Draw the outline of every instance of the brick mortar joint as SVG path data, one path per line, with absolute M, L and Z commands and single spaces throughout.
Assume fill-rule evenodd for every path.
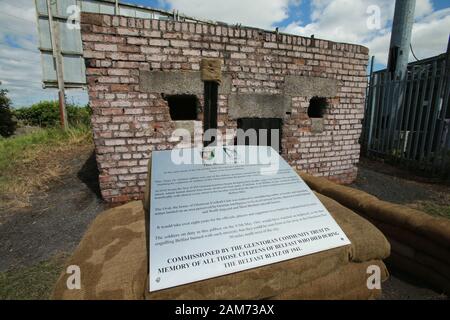
M 112 26 L 105 23 L 105 17 L 110 18 L 116 17 L 115 15 L 94 13 L 81 12 L 81 25 L 94 25 L 103 27 L 116 28 L 143 29 L 150 29 L 156 31 L 168 31 L 161 29 L 161 23 L 166 24 L 186 24 L 188 28 L 186 32 L 190 33 L 189 28 L 189 25 L 197 26 L 198 25 L 207 27 L 206 35 L 216 36 L 218 35 L 210 33 L 211 27 L 215 28 L 219 27 L 234 30 L 233 35 L 226 35 L 231 38 L 237 38 L 254 39 L 253 34 L 254 32 L 258 33 L 261 38 L 257 37 L 259 41 L 283 44 L 291 45 L 294 43 L 293 39 L 298 39 L 296 43 L 301 43 L 300 39 L 307 41 L 312 41 L 319 44 L 310 47 L 321 49 L 320 43 L 326 43 L 329 50 L 337 50 L 343 52 L 350 52 L 352 53 L 368 55 L 369 49 L 363 45 L 337 42 L 318 38 L 312 38 L 291 34 L 277 33 L 274 31 L 266 30 L 248 26 L 238 27 L 231 25 L 208 24 L 203 22 L 184 22 L 164 20 L 139 18 L 120 16 L 116 16 L 120 19 L 127 19 L 127 26 Z M 137 21 L 135 20 L 150 21 L 151 28 L 138 27 L 135 22 L 134 27 L 128 27 L 128 21 Z M 243 37 L 234 35 L 236 31 L 253 31 L 249 37 L 247 34 Z M 152 21 L 158 21 L 157 28 L 153 28 Z M 199 34 L 205 35 L 203 28 Z M 175 32 L 183 32 L 181 27 L 179 31 L 172 31 Z M 275 36 L 276 40 L 272 40 L 273 36 Z M 197 34 L 196 29 L 193 34 Z M 336 48 L 333 47 L 335 44 Z
M 88 15 L 88 23 L 83 24 L 82 35 L 94 35 L 90 40 L 82 39 L 87 51 L 93 57 L 89 58 L 91 67 L 87 69 L 88 88 L 95 112 L 93 117 L 96 147 L 102 180 L 100 184 L 104 198 L 110 201 L 118 201 L 122 199 L 135 199 L 143 189 L 142 183 L 145 179 L 142 173 L 142 162 L 152 150 L 164 149 L 173 147 L 163 131 L 153 138 L 161 141 L 152 141 L 149 136 L 135 136 L 133 124 L 140 125 L 149 121 L 162 124 L 162 130 L 169 130 L 166 106 L 162 113 L 160 104 L 142 104 L 146 100 L 158 101 L 158 92 L 150 92 L 142 93 L 136 83 L 121 83 L 122 78 L 136 78 L 138 74 L 130 72 L 149 66 L 149 61 L 141 62 L 131 60 L 130 56 L 142 53 L 127 51 L 127 44 L 116 45 L 103 40 L 108 36 L 126 39 L 139 37 L 154 38 L 136 30 L 142 30 L 135 26 L 147 26 L 142 29 L 152 32 L 194 35 L 192 27 L 187 23 L 188 30 L 181 25 L 175 30 L 160 30 L 152 29 L 153 25 L 160 27 L 158 20 L 150 20 L 145 23 L 137 21 L 128 22 L 131 18 L 119 17 L 113 22 L 109 15 Z M 344 181 L 350 181 L 355 177 L 352 168 L 357 161 L 354 157 L 359 155 L 359 147 L 357 137 L 362 129 L 353 119 L 359 119 L 364 105 L 363 88 L 353 85 L 365 81 L 365 70 L 359 71 L 362 58 L 350 57 L 341 51 L 327 48 L 317 48 L 315 52 L 310 52 L 306 60 L 316 60 L 316 54 L 325 57 L 331 56 L 347 60 L 339 62 L 351 66 L 342 85 L 346 90 L 341 90 L 335 98 L 343 100 L 334 106 L 344 111 L 329 114 L 329 130 L 336 132 L 337 141 L 322 143 L 320 137 L 314 137 L 303 131 L 304 125 L 301 118 L 285 118 L 290 123 L 285 123 L 286 132 L 292 129 L 291 135 L 282 144 L 286 146 L 284 156 L 294 166 L 300 167 Z M 261 86 L 256 79 L 247 79 L 245 75 L 252 72 L 249 65 L 246 70 L 242 70 L 243 77 L 236 86 L 249 92 L 256 86 Z M 269 70 L 288 69 L 297 57 L 279 57 L 283 60 L 273 62 L 263 68 Z M 295 114 L 304 111 L 308 99 L 303 96 L 292 97 Z M 330 66 L 319 73 L 326 78 L 338 78 L 343 76 L 336 70 L 339 66 Z M 187 42 L 215 42 L 214 37 L 219 37 L 211 35 L 200 39 L 181 39 Z M 249 61 L 249 54 L 261 54 L 261 52 L 247 54 L 245 58 L 230 60 L 229 67 Z M 178 53 L 160 52 L 154 54 L 168 57 L 184 57 L 185 53 L 180 49 Z M 228 109 L 223 112 L 223 128 L 236 127 L 227 117 Z M 180 71 L 172 68 L 176 59 L 164 66 L 155 67 L 167 72 Z M 319 76 L 317 71 L 301 71 L 294 70 L 293 74 L 308 76 Z M 264 41 L 250 44 L 250 39 L 245 39 L 247 46 L 261 47 Z M 116 34 L 117 28 L 129 29 L 129 34 Z M 240 39 L 235 37 L 222 38 L 227 44 Z M 133 113 L 121 114 L 130 109 L 141 110 L 138 116 Z M 296 51 L 291 47 L 277 48 L 276 51 Z M 108 74 L 108 70 L 123 70 L 118 72 L 127 74 Z M 153 149 L 144 147 L 138 140 L 146 141 Z M 306 140 L 308 145 L 303 151 L 299 146 Z M 267 55 L 278 54 L 267 47 Z M 273 93 L 271 86 L 263 87 L 265 91 Z M 228 101 L 224 98 L 222 106 L 228 108 Z M 124 100 L 138 102 L 124 105 Z M 99 50 L 95 49 L 98 44 L 106 46 Z M 270 72 L 276 78 L 284 77 Z M 112 23 L 116 26 L 122 24 L 127 26 L 111 27 Z M 291 121 L 298 125 L 293 129 Z M 259 79 L 263 81 L 278 81 L 267 79 Z M 141 47 L 138 42 L 132 46 Z M 359 110 L 353 113 L 347 109 Z M 324 163 L 330 164 L 337 163 L 334 167 Z M 335 151 L 329 149 L 336 145 Z M 225 51 L 211 48 L 214 51 Z M 110 60 L 109 64 L 101 63 Z M 308 155 L 305 159 L 300 155 Z M 324 157 L 324 161 L 316 160 Z M 96 83 L 96 78 L 102 81 Z M 124 135 L 114 135 L 119 132 Z M 293 134 L 298 134 L 294 139 Z

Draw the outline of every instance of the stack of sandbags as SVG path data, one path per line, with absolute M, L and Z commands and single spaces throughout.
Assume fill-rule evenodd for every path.
M 303 179 L 313 189 L 332 198 L 347 207 L 367 218 L 381 230 L 388 238 L 392 247 L 391 257 L 386 261 L 393 266 L 405 271 L 425 281 L 434 287 L 446 293 L 450 293 L 450 220 L 431 216 L 421 211 L 404 206 L 382 201 L 377 198 L 362 191 L 334 183 L 324 178 L 316 177 L 307 174 L 301 173 Z
M 68 290 L 67 282 L 71 274 L 66 273 L 67 268 L 64 269 L 54 289 L 53 298 L 58 299 L 137 299 L 142 298 L 146 286 L 147 268 L 147 252 L 145 236 L 144 214 L 141 201 L 136 201 L 105 211 L 98 215 L 85 234 L 74 253 L 67 261 L 67 266 L 75 265 L 80 267 L 81 277 L 81 289 Z
M 320 199 L 331 213 L 351 241 L 350 245 L 306 256 L 227 275 L 150 293 L 148 291 L 148 253 L 145 228 L 145 212 L 141 202 L 136 201 L 104 212 L 97 217 L 89 228 L 72 257 L 68 260 L 67 265 L 79 265 L 81 272 L 81 290 L 68 290 L 66 283 L 70 275 L 63 272 L 56 285 L 53 296 L 56 299 L 249 299 L 368 299 L 380 297 L 381 290 L 367 288 L 368 266 L 379 266 L 381 273 L 381 281 L 387 279 L 388 273 L 382 259 L 389 256 L 390 246 L 383 234 L 366 220 L 329 198 L 318 194 Z
M 216 58 L 203 58 L 200 63 L 201 79 L 203 81 L 217 82 L 220 85 L 222 81 L 222 74 L 221 70 L 222 66 L 222 59 Z

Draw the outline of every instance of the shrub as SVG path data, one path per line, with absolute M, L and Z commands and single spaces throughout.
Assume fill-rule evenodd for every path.
M 89 104 L 84 106 L 79 106 L 71 104 L 67 106 L 68 118 L 69 122 L 72 126 L 76 126 L 81 125 L 90 126 L 92 110 Z
M 58 101 L 42 101 L 29 107 L 20 108 L 15 111 L 16 117 L 24 123 L 23 124 L 44 127 L 50 127 L 59 126 L 60 118 L 59 106 Z M 66 107 L 69 124 L 73 126 L 82 125 L 89 125 L 90 123 L 91 108 L 87 105 L 83 107 L 69 104 Z
M 14 114 L 11 108 L 11 100 L 7 96 L 7 90 L 3 89 L 0 92 L 0 135 L 4 137 L 8 137 L 14 134 L 16 127 L 17 123 L 14 119 Z

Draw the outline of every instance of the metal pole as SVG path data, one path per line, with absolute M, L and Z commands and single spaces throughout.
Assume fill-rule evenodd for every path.
M 373 120 L 370 114 L 371 103 L 371 99 L 373 91 L 373 72 L 374 60 L 374 56 L 372 56 L 371 61 L 370 70 L 369 74 L 368 85 L 366 89 L 366 99 L 365 103 L 366 103 L 365 107 L 364 124 L 363 137 L 362 141 L 364 145 L 364 152 L 367 156 L 369 142 L 371 137 L 371 132 L 370 134 L 371 129 L 371 125 Z
M 395 3 L 395 9 L 391 34 L 387 69 L 389 73 L 390 80 L 392 80 L 391 85 L 394 86 L 393 98 L 390 105 L 387 106 L 388 113 L 386 115 L 386 128 L 395 126 L 396 124 L 391 122 L 393 118 L 397 119 L 404 99 L 405 89 L 398 85 L 407 77 L 407 70 L 410 50 L 412 29 L 414 21 L 414 16 L 416 0 L 397 0 Z M 395 129 L 401 130 L 401 128 L 392 128 Z
M 56 74 L 58 86 L 59 107 L 60 111 L 60 118 L 61 126 L 65 131 L 68 127 L 67 115 L 66 111 L 64 86 L 63 69 L 63 59 L 61 54 L 59 30 L 58 26 L 54 23 L 52 10 L 51 5 L 51 1 L 47 0 L 48 17 L 50 26 L 50 31 L 51 41 L 53 53 L 53 57 L 55 61 Z
M 388 69 L 391 73 L 392 79 L 401 79 L 405 76 L 407 68 L 409 56 L 411 39 L 411 34 L 414 21 L 414 15 L 416 0 L 397 0 L 395 4 L 395 10 L 390 43 L 388 63 Z

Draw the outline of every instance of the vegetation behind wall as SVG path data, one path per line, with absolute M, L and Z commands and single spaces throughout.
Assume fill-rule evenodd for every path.
M 16 118 L 25 125 L 45 127 L 51 127 L 58 126 L 60 121 L 60 114 L 58 101 L 41 101 L 41 102 L 34 104 L 29 107 L 25 107 L 17 109 L 14 111 Z M 68 104 L 66 107 L 69 123 L 71 126 L 86 125 L 90 124 L 91 109 L 89 105 L 82 107 L 72 104 Z
M 16 128 L 17 123 L 14 119 L 14 114 L 11 108 L 11 100 L 7 96 L 7 90 L 1 88 L 0 93 L 0 136 L 7 137 L 11 136 L 14 132 Z

